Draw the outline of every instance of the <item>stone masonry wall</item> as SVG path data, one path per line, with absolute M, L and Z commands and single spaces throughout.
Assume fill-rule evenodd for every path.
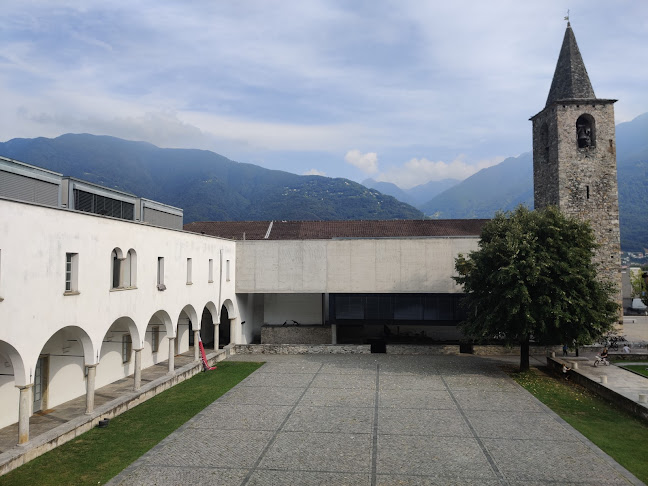
M 599 274 L 615 283 L 619 289 L 617 299 L 621 305 L 621 282 L 620 239 L 613 100 L 590 100 L 557 103 L 547 108 L 533 118 L 534 170 L 534 199 L 536 208 L 556 204 L 564 214 L 590 223 L 600 247 L 596 252 L 594 260 L 599 266 Z M 594 120 L 595 147 L 578 148 L 576 121 L 583 113 L 592 116 Z
M 332 344 L 332 335 L 331 326 L 265 326 L 261 327 L 261 344 Z

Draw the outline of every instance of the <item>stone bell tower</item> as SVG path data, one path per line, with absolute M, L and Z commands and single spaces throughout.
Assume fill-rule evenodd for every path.
M 614 100 L 596 98 L 571 27 L 568 23 L 545 108 L 531 118 L 533 129 L 534 204 L 537 209 L 554 204 L 566 215 L 590 222 L 600 247 L 597 251 L 595 261 L 600 264 L 599 274 L 617 284 L 619 291 L 618 300 L 621 305 L 621 282 L 620 239 L 614 118 Z

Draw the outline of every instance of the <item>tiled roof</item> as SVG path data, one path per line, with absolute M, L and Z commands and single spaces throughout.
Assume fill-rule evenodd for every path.
M 184 225 L 184 230 L 237 240 L 294 240 L 350 238 L 398 238 L 431 237 L 478 237 L 487 219 L 455 219 L 453 220 L 359 220 L 337 221 L 279 221 L 219 222 L 195 222 Z
M 563 42 L 557 63 L 546 105 L 547 106 L 557 101 L 581 99 L 596 99 L 596 97 L 576 41 L 573 31 L 569 23 L 568 23 Z

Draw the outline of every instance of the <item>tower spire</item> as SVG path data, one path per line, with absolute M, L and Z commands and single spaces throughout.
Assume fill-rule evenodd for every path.
M 572 29 L 567 16 L 568 23 L 556 67 L 546 104 L 548 106 L 557 101 L 565 100 L 586 99 L 595 99 L 596 97 L 583 61 Z

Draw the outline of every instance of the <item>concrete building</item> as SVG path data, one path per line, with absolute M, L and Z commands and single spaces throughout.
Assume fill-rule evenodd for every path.
M 62 178 L 57 174 L 3 158 L 0 171 L 0 307 L 0 428 L 21 420 L 20 443 L 28 441 L 28 418 L 32 413 L 52 408 L 72 398 L 87 395 L 88 408 L 92 409 L 94 389 L 128 376 L 133 376 L 133 386 L 138 389 L 141 369 L 167 360 L 173 370 L 173 356 L 188 351 L 200 334 L 207 347 L 218 346 L 219 328 L 228 327 L 226 334 L 238 343 L 250 339 L 241 328 L 235 291 L 235 272 L 225 273 L 235 259 L 235 242 L 158 226 L 129 217 L 101 215 L 93 211 L 65 208 Z M 92 190 L 91 195 L 137 207 L 138 199 L 121 193 L 74 180 L 75 187 Z M 157 209 L 176 218 L 179 212 L 161 204 L 146 201 L 140 207 Z

